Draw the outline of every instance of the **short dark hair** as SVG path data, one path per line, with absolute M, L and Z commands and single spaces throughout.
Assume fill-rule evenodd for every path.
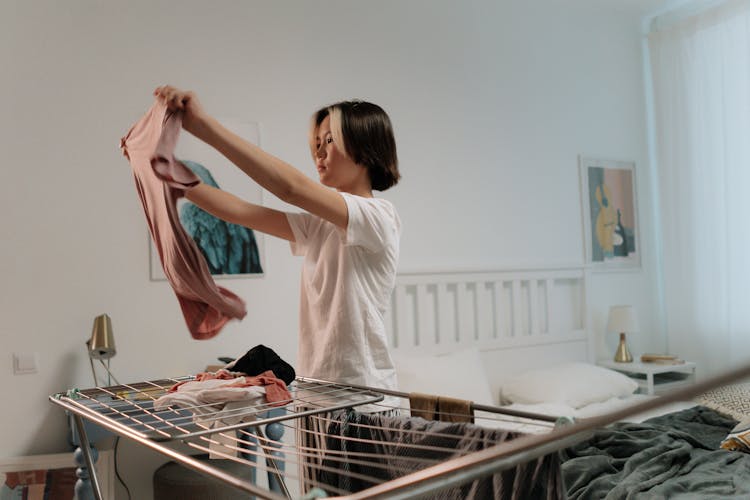
M 350 100 L 336 103 L 320 109 L 313 116 L 311 139 L 311 148 L 315 147 L 313 138 L 326 116 L 330 116 L 332 133 L 334 141 L 341 150 L 357 164 L 367 169 L 373 190 L 384 191 L 396 184 L 400 178 L 395 139 L 391 122 L 386 112 L 379 105 L 359 100 Z

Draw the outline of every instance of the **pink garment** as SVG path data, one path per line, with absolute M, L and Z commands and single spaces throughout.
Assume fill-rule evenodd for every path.
M 181 382 L 174 385 L 169 389 L 168 393 L 183 392 L 199 393 L 201 403 L 213 403 L 240 400 L 246 397 L 241 391 L 231 391 L 235 389 L 257 387 L 264 387 L 266 401 L 276 406 L 291 402 L 291 396 L 285 383 L 276 377 L 272 370 L 268 370 L 256 376 L 251 376 L 238 372 L 232 372 L 222 369 L 215 372 L 202 372 L 196 375 L 194 380 Z
M 152 238 L 159 254 L 164 272 L 176 295 L 192 338 L 203 340 L 215 337 L 230 318 L 242 319 L 246 314 L 245 302 L 233 293 L 215 284 L 202 254 L 180 223 L 176 207 L 177 200 L 184 195 L 185 191 L 199 184 L 200 180 L 190 169 L 174 158 L 173 153 L 181 127 L 182 114 L 168 111 L 165 105 L 157 101 L 145 115 L 129 131 L 121 141 L 122 152 L 129 160 L 133 171 L 136 187 L 144 209 Z

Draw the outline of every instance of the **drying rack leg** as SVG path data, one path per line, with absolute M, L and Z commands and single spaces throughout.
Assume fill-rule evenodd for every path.
M 270 423 L 265 426 L 265 434 L 270 440 L 268 447 L 263 450 L 268 453 L 266 459 L 266 463 L 270 470 L 268 472 L 268 480 L 269 488 L 273 491 L 280 494 L 284 494 L 287 498 L 291 498 L 290 494 L 284 481 L 283 475 L 285 471 L 285 466 L 284 453 L 281 449 L 281 443 L 285 430 L 284 426 L 277 422 Z M 286 408 L 276 408 L 271 410 L 266 414 L 270 417 L 282 416 L 287 413 Z
M 78 477 L 75 488 L 77 500 L 89 500 L 93 491 L 93 498 L 96 500 L 103 500 L 95 468 L 96 457 L 93 455 L 97 454 L 96 450 L 91 447 L 82 418 L 78 415 L 73 416 L 79 439 L 79 449 L 83 455 L 86 467 L 79 467 L 76 472 Z M 76 461 L 79 465 L 83 465 L 80 461 L 78 450 L 76 450 Z M 90 483 L 91 488 L 89 489 L 87 483 Z
M 279 493 L 283 493 L 290 499 L 290 495 L 283 478 L 283 474 L 285 470 L 285 463 L 282 450 L 280 451 L 281 446 L 280 442 L 284 433 L 284 427 L 278 423 L 271 423 L 266 426 L 266 436 L 270 439 L 271 443 L 267 449 L 268 455 L 266 459 L 267 464 L 270 468 L 268 475 L 269 486 L 271 490 Z

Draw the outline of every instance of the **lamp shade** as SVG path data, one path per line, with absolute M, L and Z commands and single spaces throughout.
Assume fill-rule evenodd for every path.
M 101 314 L 94 319 L 91 337 L 87 343 L 90 356 L 95 359 L 108 359 L 114 356 L 116 352 L 113 334 L 110 317 L 106 314 Z
M 616 333 L 629 333 L 638 332 L 639 328 L 635 308 L 629 305 L 610 306 L 607 327 L 607 332 Z

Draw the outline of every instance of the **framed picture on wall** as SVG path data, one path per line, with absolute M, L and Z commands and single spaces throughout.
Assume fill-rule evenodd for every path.
M 264 273 L 264 240 L 261 234 L 245 227 L 225 222 L 204 211 L 184 198 L 179 200 L 177 208 L 182 226 L 193 240 L 204 257 L 213 278 L 261 277 Z M 241 170 L 212 148 L 185 131 L 180 135 L 174 156 L 179 159 L 206 183 L 227 191 L 248 202 L 262 204 L 262 189 Z M 260 145 L 260 127 L 258 123 L 221 118 L 221 122 L 228 128 L 253 144 Z M 149 235 L 150 257 L 150 279 L 154 281 L 167 280 L 157 251 Z
M 639 233 L 636 187 L 635 162 L 598 159 L 585 156 L 579 156 L 579 173 L 581 189 L 585 260 L 586 266 L 595 269 L 631 269 L 640 268 L 641 243 Z

